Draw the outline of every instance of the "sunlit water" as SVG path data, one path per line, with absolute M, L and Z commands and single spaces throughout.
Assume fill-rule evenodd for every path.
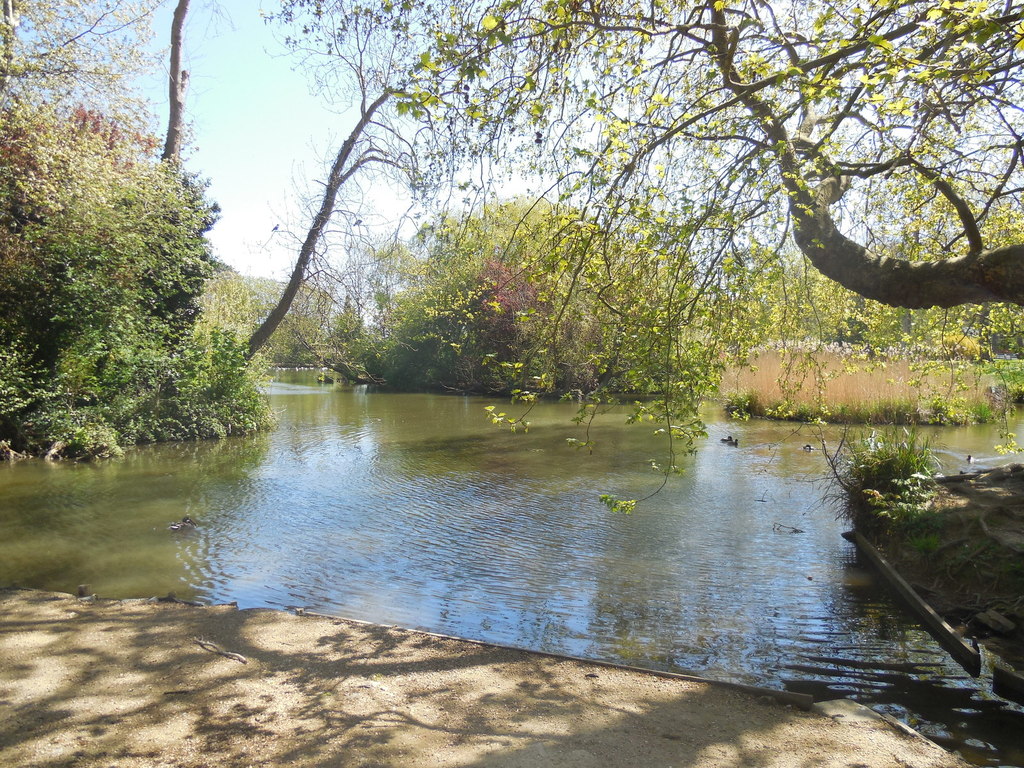
M 449 396 L 377 394 L 315 385 L 309 375 L 289 374 L 271 388 L 279 427 L 257 438 L 141 448 L 121 460 L 84 464 L 29 462 L 0 467 L 0 583 L 68 591 L 85 582 L 102 597 L 162 595 L 270 607 L 303 606 L 320 612 L 525 647 L 812 693 L 819 699 L 849 696 L 897 716 L 980 765 L 1024 766 L 1024 713 L 987 692 L 988 682 L 971 680 L 872 578 L 840 535 L 846 526 L 826 501 L 824 456 L 801 448 L 819 437 L 806 428 L 763 422 L 727 422 L 709 409 L 709 436 L 695 456 L 680 459 L 686 471 L 628 516 L 610 513 L 597 498 L 603 492 L 633 499 L 657 490 L 667 447 L 649 428 L 623 425 L 623 413 L 605 415 L 590 431 L 593 453 L 571 448 L 565 438 L 585 439 L 569 405 L 543 404 L 532 409 L 528 433 L 503 431 L 483 418 L 486 404 L 514 413 L 508 402 Z M 957 471 L 968 453 L 995 464 L 996 431 L 986 427 L 939 432 L 947 471 Z M 171 532 L 166 526 L 187 513 L 201 524 L 197 531 Z M 728 433 L 739 437 L 738 449 L 719 442 Z

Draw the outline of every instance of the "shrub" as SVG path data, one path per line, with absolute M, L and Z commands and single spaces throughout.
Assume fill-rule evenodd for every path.
M 147 145 L 100 116 L 65 115 L 55 108 L 18 108 L 0 114 L 0 335 L 0 439 L 16 452 L 81 457 L 116 456 L 121 446 L 145 441 L 219 436 L 250 431 L 268 422 L 267 407 L 245 359 L 245 348 L 233 335 L 199 329 L 199 296 L 214 264 L 204 235 L 215 219 L 216 207 L 206 200 L 202 183 L 147 154 Z
M 859 526 L 872 531 L 899 532 L 919 531 L 928 524 L 928 503 L 935 493 L 935 487 L 931 478 L 937 465 L 930 448 L 929 441 L 912 428 L 886 432 L 879 436 L 874 433 L 851 443 L 846 456 L 838 467 L 838 480 L 846 492 L 852 517 Z

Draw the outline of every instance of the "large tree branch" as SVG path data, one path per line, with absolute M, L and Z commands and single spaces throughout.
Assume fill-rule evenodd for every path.
M 824 181 L 812 190 L 802 173 L 796 154 L 788 141 L 776 145 L 776 154 L 794 222 L 794 238 L 801 251 L 822 274 L 861 295 L 888 305 L 911 308 L 948 307 L 969 303 L 1000 301 L 1024 305 L 1024 245 L 1011 245 L 985 250 L 974 218 L 964 200 L 957 195 L 950 185 L 935 174 L 924 174 L 954 206 L 964 225 L 970 245 L 967 255 L 933 261 L 910 261 L 873 254 L 864 246 L 843 235 L 836 226 L 830 208 L 843 196 L 849 178 L 833 177 Z
M 985 251 L 976 220 L 967 204 L 944 179 L 935 172 L 903 158 L 879 166 L 871 171 L 876 172 L 884 166 L 914 165 L 953 205 L 964 227 L 971 248 L 966 255 L 932 261 L 909 261 L 876 254 L 839 232 L 831 213 L 831 206 L 841 199 L 849 184 L 850 176 L 833 176 L 812 187 L 802 167 L 795 144 L 771 106 L 738 77 L 732 60 L 729 28 L 723 13 L 712 4 L 709 8 L 716 23 L 714 57 L 726 86 L 754 117 L 771 142 L 794 222 L 794 238 L 801 251 L 822 274 L 861 295 L 888 305 L 911 308 L 950 307 L 968 303 L 1002 301 L 1024 305 L 1024 245 L 1009 245 Z
M 790 195 L 790 207 L 795 221 L 794 238 L 801 251 L 822 274 L 863 296 L 888 305 L 911 308 L 950 307 L 968 303 L 983 303 L 997 300 L 1024 305 L 1024 245 L 1010 245 L 990 250 L 934 261 L 910 261 L 877 255 L 839 232 L 830 214 L 830 206 L 839 193 L 834 189 L 839 183 L 836 178 L 822 183 L 814 195 Z M 808 206 L 795 202 L 812 196 L 813 202 Z
M 304 240 L 290 278 L 277 304 L 268 316 L 252 335 L 249 341 L 249 357 L 254 356 L 269 340 L 288 312 L 306 277 L 313 256 L 334 211 L 338 193 L 344 184 L 364 162 L 362 157 L 350 166 L 350 160 L 360 138 L 372 121 L 374 115 L 392 95 L 391 91 L 385 91 L 364 109 L 360 119 L 338 151 L 327 180 L 321 203 Z

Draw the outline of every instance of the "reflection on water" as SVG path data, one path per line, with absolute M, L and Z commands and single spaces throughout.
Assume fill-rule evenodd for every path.
M 592 429 L 593 455 L 573 450 L 564 438 L 578 436 L 569 405 L 537 405 L 528 434 L 501 431 L 484 420 L 481 399 L 423 395 L 385 395 L 308 385 L 297 375 L 272 389 L 279 428 L 255 439 L 143 448 L 116 462 L 56 466 L 35 461 L 0 468 L 0 582 L 69 591 L 84 582 L 106 597 L 165 594 L 251 606 L 305 606 L 316 611 L 528 647 L 810 692 L 819 698 L 851 696 L 896 715 L 980 764 L 1024 765 L 1024 751 L 1011 740 L 1024 731 L 1022 712 L 984 693 L 876 585 L 839 534 L 844 527 L 824 498 L 822 453 L 800 450 L 817 436 L 785 424 L 711 422 L 709 438 L 696 456 L 683 459 L 686 472 L 629 516 L 611 514 L 596 498 L 601 493 L 644 496 L 660 484 L 650 464 L 665 462 L 665 444 L 611 415 Z M 982 457 L 996 441 L 992 429 L 957 430 L 957 450 L 944 453 L 947 471 L 956 471 L 967 452 Z M 170 532 L 166 526 L 187 513 L 201 523 L 197 531 Z M 741 439 L 739 449 L 719 442 L 728 431 Z

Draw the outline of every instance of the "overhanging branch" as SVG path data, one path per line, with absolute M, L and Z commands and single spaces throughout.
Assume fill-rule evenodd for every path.
M 712 4 L 709 9 L 716 23 L 714 58 L 725 85 L 752 115 L 772 144 L 772 149 L 789 201 L 789 208 L 794 221 L 794 238 L 803 255 L 824 275 L 864 297 L 892 306 L 912 308 L 943 307 L 1000 301 L 1024 305 L 1024 245 L 1013 244 L 985 251 L 977 220 L 967 203 L 939 173 L 905 157 L 861 169 L 857 175 L 868 176 L 909 164 L 930 181 L 955 209 L 970 243 L 967 255 L 930 261 L 909 261 L 876 254 L 839 232 L 831 213 L 831 206 L 843 196 L 852 175 L 828 177 L 814 188 L 804 171 L 795 144 L 771 106 L 738 77 L 730 54 L 729 33 L 724 14 Z

